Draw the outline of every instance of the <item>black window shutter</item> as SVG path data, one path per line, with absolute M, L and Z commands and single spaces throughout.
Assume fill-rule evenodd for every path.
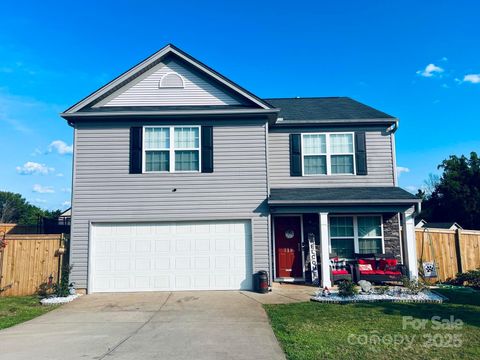
M 135 174 L 142 173 L 142 141 L 143 127 L 131 127 L 130 130 L 130 173 Z
M 301 147 L 302 149 L 301 142 L 301 134 L 290 134 L 290 176 L 302 176 L 302 156 Z
M 367 168 L 366 142 L 365 132 L 355 132 L 355 145 L 356 167 L 356 171 L 357 175 L 368 175 Z
M 213 161 L 213 126 L 202 126 L 201 129 L 201 173 L 213 173 L 214 168 Z

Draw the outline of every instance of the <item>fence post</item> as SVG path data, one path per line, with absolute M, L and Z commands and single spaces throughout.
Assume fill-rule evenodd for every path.
M 462 260 L 461 248 L 460 244 L 461 240 L 461 229 L 456 229 L 455 238 L 455 248 L 457 263 L 457 268 L 459 273 L 462 273 L 463 271 Z
M 5 248 L 5 243 L 4 243 L 6 236 L 6 228 L 4 232 L 4 230 L 0 230 L 0 237 L 1 235 L 0 242 L 0 293 L 2 292 L 2 288 L 3 270 L 3 264 Z

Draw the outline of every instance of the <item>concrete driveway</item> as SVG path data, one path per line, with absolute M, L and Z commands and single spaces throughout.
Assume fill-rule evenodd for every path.
M 269 325 L 267 316 L 259 301 L 245 293 L 231 291 L 227 292 L 217 291 L 215 292 L 181 292 L 110 294 L 97 294 L 84 296 L 71 303 L 40 317 L 14 327 L 0 331 L 0 359 L 16 360 L 21 359 L 51 360 L 62 359 L 143 359 L 286 359 Z

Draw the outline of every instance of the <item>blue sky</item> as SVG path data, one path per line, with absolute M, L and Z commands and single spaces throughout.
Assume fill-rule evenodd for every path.
M 480 57 L 478 16 L 480 3 L 473 1 L 317 1 L 306 2 L 276 1 L 201 2 L 197 1 L 165 2 L 136 0 L 108 2 L 27 1 L 1 2 L 0 10 L 0 189 L 18 192 L 37 205 L 51 209 L 68 207 L 70 198 L 72 129 L 57 114 L 169 42 L 174 44 L 261 97 L 322 96 L 349 96 L 398 117 L 401 124 L 397 134 L 397 161 L 402 170 L 399 184 L 408 189 L 419 188 L 440 162 L 451 154 L 467 154 L 480 149 Z

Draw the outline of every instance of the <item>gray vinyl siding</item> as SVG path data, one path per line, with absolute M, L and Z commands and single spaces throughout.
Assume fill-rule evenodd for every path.
M 269 266 L 268 219 L 267 196 L 266 133 L 264 120 L 219 122 L 188 122 L 188 124 L 213 125 L 214 141 L 214 173 L 204 173 L 129 174 L 129 127 L 141 123 L 98 123 L 78 124 L 75 133 L 74 183 L 72 207 L 71 260 L 73 267 L 71 277 L 79 289 L 87 287 L 89 223 L 95 222 L 146 222 L 206 220 L 252 219 L 253 271 L 267 270 Z
M 187 67 L 176 60 L 171 59 L 160 63 L 123 88 L 121 88 L 94 106 L 96 107 L 105 106 L 105 107 L 118 106 L 178 106 L 211 105 L 237 105 L 241 104 L 238 100 L 223 88 L 202 76 L 192 69 Z M 184 81 L 184 88 L 159 88 L 160 81 L 164 75 L 173 72 L 181 75 Z
M 333 129 L 325 128 L 299 128 L 293 129 L 275 128 L 271 128 L 269 132 L 269 184 L 271 188 L 302 187 L 314 187 L 323 186 L 327 187 L 356 186 L 394 186 L 394 166 L 392 150 L 392 142 L 391 135 L 382 127 L 354 127 L 352 128 Z M 349 175 L 308 176 L 296 177 L 290 176 L 290 167 L 289 134 L 294 133 L 317 132 L 335 132 L 366 131 L 366 137 L 367 163 L 368 175 L 363 176 Z

